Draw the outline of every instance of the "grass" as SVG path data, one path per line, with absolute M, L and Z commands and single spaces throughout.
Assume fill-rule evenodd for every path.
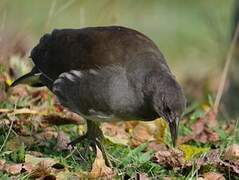
M 69 151 L 61 151 L 59 152 L 54 150 L 57 142 L 55 138 L 45 141 L 41 145 L 37 143 L 27 144 L 19 144 L 17 139 L 20 133 L 18 128 L 28 129 L 26 136 L 29 138 L 35 134 L 34 130 L 34 121 L 21 127 L 19 127 L 12 123 L 8 125 L 0 126 L 0 144 L 2 144 L 1 148 L 0 159 L 4 159 L 9 163 L 18 163 L 24 161 L 24 155 L 30 151 L 34 151 L 42 153 L 44 157 L 55 159 L 60 162 L 54 166 L 61 167 L 67 167 L 72 172 L 81 172 L 90 171 L 93 162 L 96 154 L 89 152 L 86 155 L 81 143 L 77 146 L 77 150 Z M 110 158 L 113 162 L 115 171 L 117 174 L 116 179 L 126 178 L 130 179 L 136 177 L 140 174 L 147 174 L 149 177 L 161 179 L 166 176 L 173 177 L 177 177 L 177 179 L 196 179 L 197 176 L 203 172 L 210 172 L 212 171 L 221 172 L 221 169 L 213 166 L 208 165 L 198 169 L 194 167 L 174 170 L 171 167 L 160 165 L 151 160 L 154 155 L 154 151 L 147 149 L 148 143 L 146 142 L 135 148 L 128 146 L 113 143 L 108 140 L 104 143 Z M 222 152 L 232 143 L 239 143 L 238 129 L 237 124 L 234 131 L 230 133 L 227 133 L 221 129 L 221 125 L 226 124 L 222 121 L 220 127 L 214 130 L 219 134 L 220 140 L 215 143 L 201 143 L 193 141 L 189 144 L 194 147 L 206 148 L 211 149 L 220 148 Z M 203 116 L 203 112 L 200 105 L 192 110 L 192 112 L 186 116 L 188 120 L 187 123 L 182 123 L 180 127 L 179 136 L 191 134 L 190 126 L 195 123 L 196 119 Z M 68 125 L 56 126 L 52 126 L 57 131 L 65 131 L 73 140 L 78 134 L 78 128 L 74 125 Z M 28 173 L 24 173 L 17 176 L 20 179 L 31 179 Z M 170 144 L 171 142 L 169 133 L 167 130 L 165 139 L 165 143 Z M 2 172 L 0 175 L 1 179 L 6 179 L 10 178 L 10 175 Z M 23 115 L 16 115 L 14 116 L 15 121 L 21 119 Z M 51 101 L 48 100 L 48 106 L 45 107 L 54 109 Z M 23 103 L 18 102 L 15 108 L 24 107 Z M 42 132 L 45 130 L 38 128 L 37 132 Z M 8 107 L 14 107 L 13 104 L 8 103 Z M 8 119 L 7 115 L 1 119 Z M 85 162 L 84 157 L 88 157 Z M 14 150 L 11 148 L 15 146 Z M 27 117 L 31 119 L 33 117 Z
M 173 71 L 181 81 L 187 77 L 195 79 L 208 76 L 215 71 L 221 71 L 220 67 L 224 59 L 229 43 L 231 28 L 231 16 L 233 4 L 233 0 L 218 0 L 216 4 L 214 0 L 210 0 L 206 1 L 202 0 L 195 1 L 185 0 L 180 1 L 176 0 L 170 1 L 166 0 L 152 1 L 137 0 L 130 1 L 108 0 L 96 1 L 92 0 L 68 1 L 64 0 L 38 1 L 25 0 L 24 2 L 2 0 L 0 3 L 0 40 L 8 33 L 14 31 L 13 36 L 21 34 L 30 41 L 30 46 L 33 47 L 44 33 L 52 31 L 55 28 L 77 28 L 89 26 L 109 25 L 116 24 L 131 27 L 143 32 L 154 40 L 168 60 Z M 8 162 L 14 163 L 21 162 L 22 157 L 22 153 L 25 154 L 29 151 L 36 151 L 42 153 L 45 157 L 49 157 L 58 160 L 60 165 L 66 167 L 72 172 L 83 172 L 90 169 L 92 161 L 94 160 L 94 154 L 89 153 L 87 162 L 81 159 L 85 152 L 81 152 L 82 146 L 78 145 L 79 150 L 58 152 L 54 150 L 57 142 L 54 138 L 44 142 L 44 146 L 36 143 L 30 144 L 24 143 L 24 145 L 16 143 L 23 129 L 27 137 L 31 137 L 35 133 L 43 132 L 45 128 L 36 128 L 38 125 L 35 119 L 40 115 L 11 115 L 2 113 L 0 116 L 0 122 L 6 120 L 11 123 L 0 126 L 0 157 Z M 220 168 L 209 165 L 198 169 L 194 166 L 189 168 L 173 170 L 172 168 L 160 165 L 151 160 L 155 152 L 147 149 L 147 142 L 135 148 L 129 146 L 125 146 L 107 141 L 105 144 L 110 157 L 114 163 L 115 170 L 117 174 L 116 179 L 125 178 L 132 179 L 140 174 L 144 173 L 153 178 L 157 178 L 161 179 L 166 176 L 173 177 L 179 179 L 197 179 L 198 175 L 204 172 L 224 172 L 227 179 L 237 179 L 235 175 L 221 170 Z M 218 143 L 202 143 L 193 141 L 187 144 L 198 147 L 213 149 L 218 148 L 223 152 L 230 144 L 239 143 L 238 119 L 235 124 L 234 131 L 226 132 L 222 127 L 228 124 L 233 124 L 234 122 L 219 116 L 219 127 L 215 129 L 220 139 Z M 212 106 L 213 97 L 207 98 L 208 92 L 204 92 L 206 99 L 199 101 L 193 99 L 191 105 L 185 113 L 186 123 L 181 123 L 179 135 L 184 136 L 192 133 L 190 126 L 205 114 L 202 106 L 207 105 Z M 0 108 L 9 109 L 16 109 L 25 107 L 30 108 L 33 100 L 31 96 L 23 97 L 12 97 L 9 93 L 6 100 L 0 102 Z M 34 107 L 43 107 L 49 113 L 55 111 L 53 94 L 48 93 L 48 100 L 40 100 Z M 51 126 L 57 131 L 64 131 L 73 139 L 79 134 L 77 126 L 71 125 L 66 125 L 62 126 Z M 19 179 L 31 179 L 28 173 L 22 173 L 16 177 Z M 0 171 L 0 179 L 10 179 L 11 175 Z M 171 141 L 168 130 L 165 137 L 165 143 L 169 145 Z M 0 74 L 6 72 L 5 66 L 0 66 Z M 26 64 L 26 60 L 19 61 L 21 65 Z M 22 73 L 28 70 L 23 68 L 18 71 Z M 14 124 L 17 122 L 26 122 L 26 124 Z M 14 151 L 9 147 L 15 147 Z M 187 83 L 184 88 L 187 89 Z

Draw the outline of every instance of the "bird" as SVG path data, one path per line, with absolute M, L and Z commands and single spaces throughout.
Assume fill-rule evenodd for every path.
M 10 87 L 13 87 L 19 84 L 28 84 L 34 87 L 40 87 L 45 86 L 56 95 L 61 105 L 78 114 L 86 120 L 87 126 L 87 132 L 69 143 L 73 146 L 85 139 L 89 140 L 94 148 L 98 147 L 103 153 L 108 165 L 109 163 L 102 144 L 103 134 L 100 128 L 100 122 L 107 122 L 135 120 L 142 121 L 151 121 L 161 117 L 168 122 L 173 144 L 175 147 L 178 131 L 179 123 L 186 106 L 186 99 L 182 88 L 171 71 L 162 53 L 153 41 L 141 32 L 127 27 L 119 26 L 102 26 L 100 27 L 88 27 L 77 29 L 56 29 L 51 32 L 44 35 L 36 46 L 32 49 L 30 57 L 33 61 L 34 65 L 31 71 L 14 81 Z

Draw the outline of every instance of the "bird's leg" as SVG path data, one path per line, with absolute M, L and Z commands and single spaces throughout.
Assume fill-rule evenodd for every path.
M 92 149 L 93 147 L 94 152 L 96 152 L 96 145 L 101 150 L 103 157 L 107 166 L 111 167 L 112 166 L 110 162 L 107 157 L 105 149 L 102 143 L 104 139 L 103 133 L 99 126 L 99 124 L 100 123 L 89 120 L 86 120 L 87 124 L 87 132 L 83 135 L 70 142 L 69 145 L 75 146 L 78 142 L 79 143 L 85 139 L 89 140 L 91 144 Z
M 91 121 L 92 120 L 86 120 L 87 124 L 87 132 L 83 135 L 75 139 L 68 144 L 73 146 L 81 142 L 82 140 L 87 139 L 92 141 L 96 141 L 96 139 L 99 139 L 101 141 L 102 138 L 103 140 L 103 134 L 100 128 L 99 127 L 99 123 Z

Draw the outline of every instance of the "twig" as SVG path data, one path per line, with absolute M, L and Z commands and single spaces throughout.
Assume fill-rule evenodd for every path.
M 0 113 L 4 113 L 17 114 L 40 114 L 38 111 L 32 110 L 25 108 L 21 108 L 23 109 L 0 109 Z
M 224 90 L 226 79 L 228 74 L 229 66 L 233 57 L 233 56 L 235 49 L 238 37 L 239 37 L 239 23 L 237 23 L 236 31 L 235 31 L 231 44 L 230 43 L 230 48 L 227 54 L 227 55 L 224 68 L 222 74 L 221 79 L 217 93 L 214 105 L 214 110 L 217 115 L 218 111 L 218 110 L 222 96 Z

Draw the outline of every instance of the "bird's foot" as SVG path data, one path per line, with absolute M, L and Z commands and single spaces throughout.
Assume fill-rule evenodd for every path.
M 104 147 L 103 142 L 104 138 L 103 133 L 97 124 L 93 122 L 88 122 L 87 120 L 87 130 L 86 134 L 83 135 L 75 139 L 68 144 L 69 145 L 74 146 L 79 143 L 81 143 L 85 140 L 87 141 L 89 145 L 92 149 L 94 153 L 97 153 L 97 148 L 95 147 L 98 147 L 102 153 L 103 157 L 105 161 L 105 163 L 108 167 L 112 167 L 112 165 L 107 156 L 106 151 Z M 85 147 L 87 151 L 89 148 L 89 147 Z

